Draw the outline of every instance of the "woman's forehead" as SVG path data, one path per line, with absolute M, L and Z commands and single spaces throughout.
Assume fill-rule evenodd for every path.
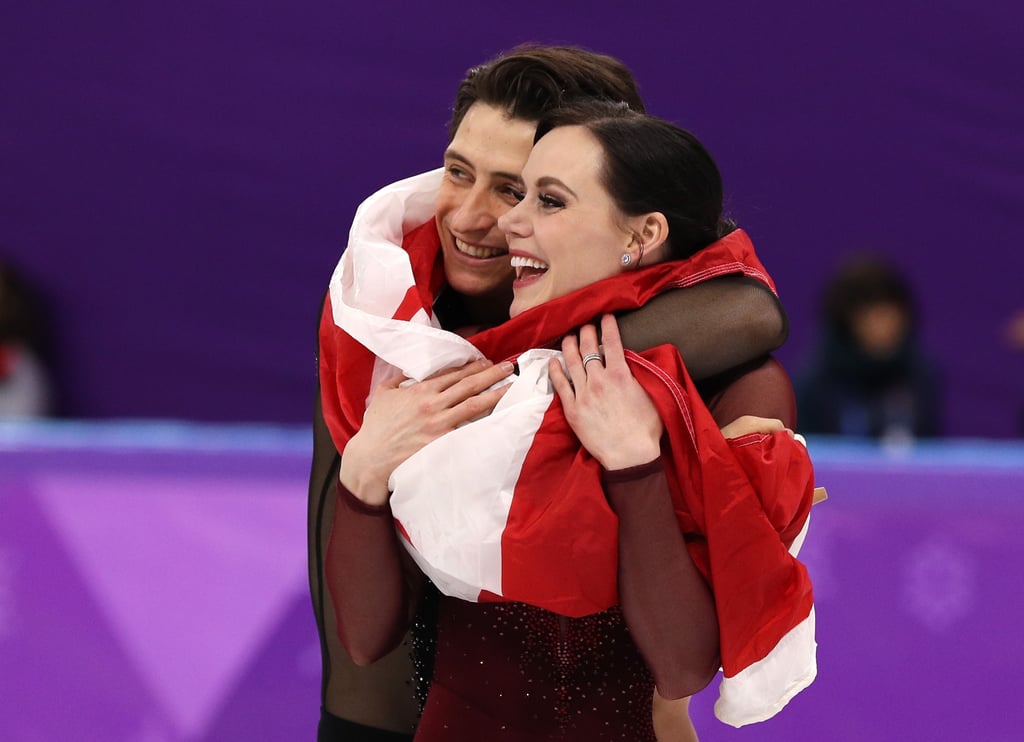
M 554 177 L 573 187 L 568 180 L 576 181 L 580 187 L 599 179 L 603 158 L 603 152 L 599 143 L 586 128 L 578 126 L 570 126 L 553 129 L 538 141 L 531 152 L 524 170 L 524 181 L 534 182 L 541 178 Z

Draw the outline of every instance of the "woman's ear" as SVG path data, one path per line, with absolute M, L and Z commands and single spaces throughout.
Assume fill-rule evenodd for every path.
M 633 252 L 634 266 L 638 263 L 649 265 L 667 260 L 669 256 L 668 234 L 669 230 L 666 217 L 660 212 L 652 212 L 645 215 L 635 217 L 633 221 L 633 242 L 630 246 L 630 251 Z

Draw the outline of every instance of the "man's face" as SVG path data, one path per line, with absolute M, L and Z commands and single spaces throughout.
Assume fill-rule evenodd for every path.
M 436 222 L 440 238 L 447 282 L 455 291 L 472 298 L 503 300 L 506 310 L 510 298 L 513 275 L 505 237 L 497 226 L 498 218 L 515 206 L 523 189 L 521 174 L 531 150 L 536 123 L 508 118 L 502 110 L 483 103 L 475 103 L 468 110 L 445 153 L 444 163 L 445 173 L 437 199 Z

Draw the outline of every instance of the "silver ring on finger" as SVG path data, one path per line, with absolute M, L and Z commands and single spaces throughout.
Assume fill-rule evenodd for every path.
M 598 353 L 588 353 L 582 357 L 582 364 L 585 370 L 588 363 L 595 360 L 600 361 L 602 360 L 602 356 Z

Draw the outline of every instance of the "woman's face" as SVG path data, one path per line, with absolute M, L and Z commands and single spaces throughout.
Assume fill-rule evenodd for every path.
M 525 194 L 521 202 L 499 219 L 499 228 L 505 233 L 515 274 L 513 286 L 514 297 L 510 310 L 512 316 L 622 271 L 621 257 L 632 240 L 619 211 L 600 179 L 604 153 L 595 138 L 582 126 L 555 128 L 536 143 L 523 170 Z

